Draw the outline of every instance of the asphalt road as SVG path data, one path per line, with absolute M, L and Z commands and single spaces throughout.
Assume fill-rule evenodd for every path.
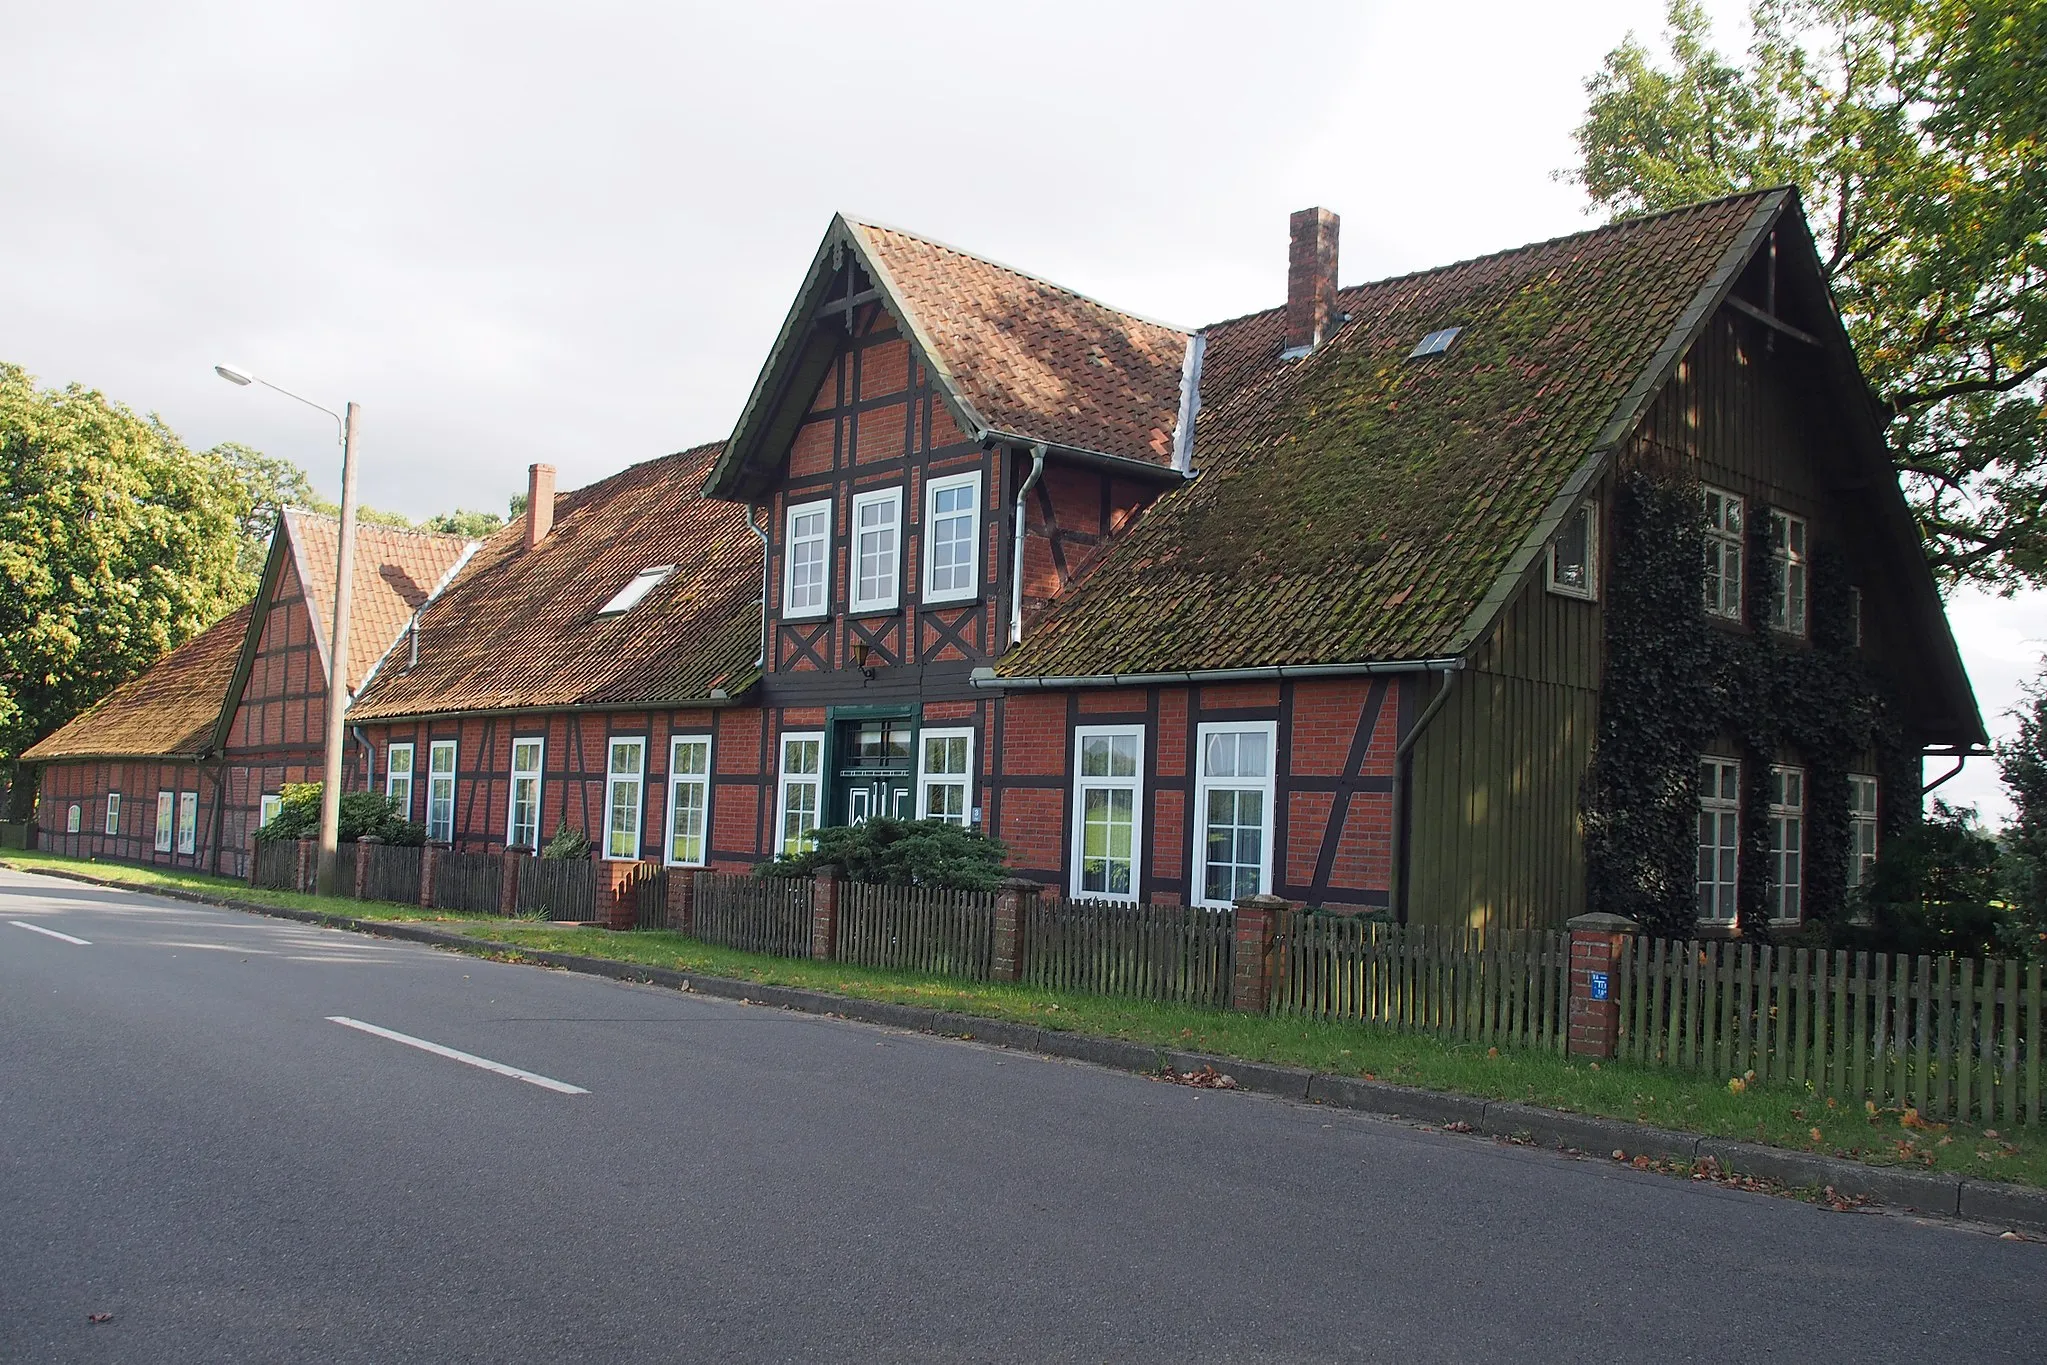
M 2039 1360 L 2047 1346 L 2047 1246 L 1911 1217 L 1849 1214 L 1252 1095 L 1196 1091 L 1079 1064 L 459 955 L 0 870 L 0 1361 L 925 1360 Z M 532 1074 L 523 1080 L 333 1020 L 337 1016 Z

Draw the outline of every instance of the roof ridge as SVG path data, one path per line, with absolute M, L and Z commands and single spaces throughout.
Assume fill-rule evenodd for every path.
M 1662 210 L 1620 218 L 1571 233 L 1557 235 L 1439 265 L 1339 287 L 1338 295 L 1395 286 L 1527 253 L 1531 253 L 1684 214 L 1696 213 L 1737 200 L 1764 197 L 1796 188 L 1787 184 L 1731 193 Z M 1283 303 L 1211 322 L 1200 329 L 1205 332 L 1281 311 L 1287 306 Z
M 1168 322 L 1109 303 L 1096 297 L 984 255 L 966 250 L 923 233 L 842 213 L 848 224 L 856 228 L 888 232 L 982 264 L 1049 289 L 1108 312 L 1191 338 L 1201 329 Z
M 359 516 L 355 528 L 359 532 L 367 529 L 434 539 L 470 543 L 474 538 L 454 533 L 437 531 L 415 526 L 398 526 L 383 522 L 363 520 Z M 288 503 L 278 510 L 299 519 L 315 519 L 338 527 L 338 515 Z

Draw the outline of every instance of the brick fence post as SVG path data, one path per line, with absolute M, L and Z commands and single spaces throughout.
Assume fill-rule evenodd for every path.
M 366 895 L 372 850 L 381 845 L 383 841 L 378 836 L 365 836 L 358 840 L 358 849 L 354 865 L 354 873 L 352 881 L 352 896 L 358 900 L 368 899 Z
M 517 913 L 519 884 L 523 865 L 529 855 L 525 850 L 508 848 L 500 854 L 501 871 L 497 913 L 509 917 Z
M 639 862 L 605 861 L 599 863 L 599 918 L 606 928 L 616 930 L 633 928 L 636 918 L 636 902 L 638 878 L 643 864 Z
M 1042 890 L 1039 884 L 1025 879 L 1006 879 L 1000 884 L 994 908 L 991 968 L 993 981 L 1014 982 L 1020 979 L 1024 964 L 1026 921 L 1029 907 L 1035 904 Z
M 826 864 L 816 869 L 814 876 L 811 945 L 813 958 L 817 960 L 835 960 L 838 940 L 840 869 L 837 865 Z
M 1235 901 L 1234 957 L 1231 1006 L 1237 1010 L 1262 1013 L 1267 1009 L 1271 994 L 1274 965 L 1274 942 L 1282 917 L 1292 906 L 1285 900 L 1266 893 L 1241 898 Z
M 432 843 L 422 847 L 418 904 L 421 908 L 432 908 L 434 900 L 434 885 L 442 849 Z
M 1612 976 L 1630 937 L 1641 928 L 1634 920 L 1606 913 L 1589 913 L 1566 921 L 1570 934 L 1568 1054 L 1603 1060 L 1615 1056 L 1618 1033 L 1618 1001 L 1611 990 Z
M 306 892 L 314 889 L 317 860 L 317 841 L 301 839 L 297 841 L 297 854 L 294 875 L 294 890 Z
M 696 869 L 678 867 L 670 870 L 668 875 L 666 920 L 669 930 L 685 934 L 693 933 Z

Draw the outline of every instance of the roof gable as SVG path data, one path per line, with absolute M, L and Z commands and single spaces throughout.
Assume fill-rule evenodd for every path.
M 839 214 L 826 233 L 724 453 L 711 470 L 705 491 L 718 498 L 755 496 L 779 469 L 795 425 L 837 349 L 828 329 L 856 307 L 878 301 L 908 337 L 958 424 L 976 441 L 1001 440 L 1050 448 L 1173 477 L 1191 338 L 1189 332 L 1137 317 L 998 264 L 896 229 L 851 221 Z

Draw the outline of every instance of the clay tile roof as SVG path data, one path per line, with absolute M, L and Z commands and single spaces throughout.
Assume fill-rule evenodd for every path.
M 355 532 L 348 680 L 351 689 L 359 687 L 370 670 L 404 630 L 411 617 L 441 585 L 474 543 L 461 537 L 358 522 Z M 331 633 L 339 521 L 324 515 L 293 509 L 283 515 L 321 650 L 326 651 Z
M 250 619 L 251 607 L 242 606 L 166 655 L 142 674 L 119 687 L 21 755 L 26 762 L 90 758 L 196 756 L 206 747 L 217 722 Z
M 1462 653 L 1478 615 L 1616 416 L 1638 397 L 1651 361 L 1685 330 L 1692 306 L 1786 201 L 1788 192 L 1767 190 L 1646 217 L 1424 273 L 1339 291 L 1338 306 L 1350 320 L 1306 360 L 1283 362 L 1284 310 L 1274 309 L 1209 328 L 1191 483 L 1165 493 L 1085 580 L 1053 603 L 996 671 L 1014 677 L 1092 676 L 1235 667 L 1430 659 Z M 1464 327 L 1447 353 L 1411 362 L 1408 352 L 1432 329 Z
M 1170 466 L 1189 333 L 1127 314 L 1015 270 L 898 230 L 862 223 L 851 223 L 895 300 L 912 314 L 909 321 L 937 367 L 949 372 L 954 391 L 994 430 L 1062 446 Z
M 359 721 L 450 712 L 590 705 L 654 705 L 706 699 L 715 687 L 735 694 L 756 679 L 760 626 L 761 554 L 745 506 L 705 499 L 699 491 L 721 445 L 711 444 L 643 463 L 559 498 L 552 532 L 531 552 L 524 548 L 523 523 L 517 521 L 489 539 L 421 615 L 417 664 L 402 641 L 351 707 L 349 719 Z M 645 568 L 670 563 L 677 569 L 628 612 L 600 618 L 597 610 Z

